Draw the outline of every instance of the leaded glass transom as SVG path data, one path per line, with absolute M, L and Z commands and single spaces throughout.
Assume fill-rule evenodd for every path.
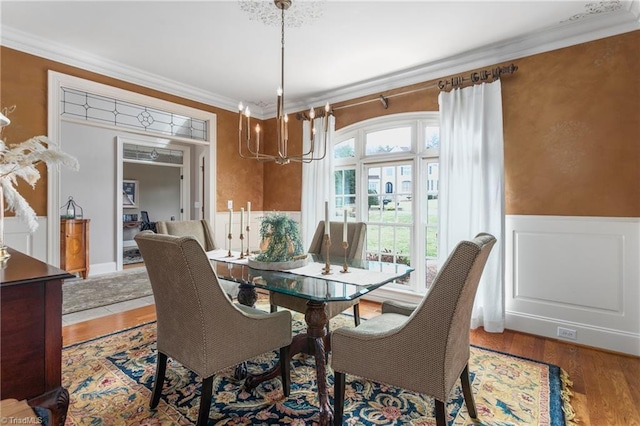
M 189 117 L 134 103 L 120 100 L 110 97 L 94 94 L 70 88 L 61 87 L 61 116 L 69 116 L 83 120 L 102 123 L 157 134 L 180 137 L 196 140 L 207 141 L 207 124 L 205 120 Z

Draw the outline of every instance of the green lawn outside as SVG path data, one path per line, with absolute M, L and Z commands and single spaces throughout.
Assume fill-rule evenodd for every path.
M 367 234 L 367 252 L 378 252 L 378 242 L 382 252 L 393 252 L 394 244 L 394 239 L 396 242 L 395 253 L 399 255 L 408 256 L 410 245 L 410 228 L 399 227 L 395 229 L 398 238 L 394 237 L 394 227 L 383 225 L 386 224 L 405 224 L 410 225 L 412 222 L 412 217 L 411 210 L 412 206 L 411 201 L 403 201 L 398 204 L 398 208 L 394 210 L 393 206 L 387 205 L 382 211 L 376 206 L 372 206 L 368 212 L 368 222 L 378 222 L 379 224 L 369 224 Z M 437 227 L 428 227 L 426 233 L 426 257 L 437 257 Z M 438 199 L 433 199 L 427 201 L 427 212 L 428 216 L 427 220 L 429 224 L 437 225 L 437 217 Z

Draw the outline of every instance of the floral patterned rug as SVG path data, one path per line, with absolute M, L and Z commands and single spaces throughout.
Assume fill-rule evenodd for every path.
M 197 418 L 200 390 L 200 379 L 176 362 L 170 360 L 163 395 L 156 411 L 148 409 L 156 363 L 156 323 L 152 322 L 63 348 L 63 385 L 71 392 L 67 425 L 191 425 Z M 449 426 L 476 425 L 494 426 L 553 425 L 573 424 L 568 376 L 559 367 L 472 346 L 470 362 L 471 379 L 480 421 L 476 424 L 469 418 L 459 385 L 454 391 L 447 405 Z M 290 397 L 284 399 L 279 378 L 263 383 L 251 392 L 244 391 L 243 382 L 232 379 L 233 370 L 229 369 L 216 376 L 209 425 L 257 425 L 282 424 L 303 426 L 317 423 L 317 406 L 314 357 L 298 355 L 292 360 Z M 435 425 L 433 400 L 425 396 L 374 383 L 347 375 L 344 425 Z M 277 362 L 277 352 L 272 352 L 254 359 L 247 365 L 250 371 L 263 371 Z M 332 329 L 338 326 L 352 326 L 352 317 L 342 315 L 332 320 Z M 294 314 L 294 330 L 299 331 L 304 328 L 302 315 Z M 329 368 L 329 386 L 332 393 L 333 375 Z

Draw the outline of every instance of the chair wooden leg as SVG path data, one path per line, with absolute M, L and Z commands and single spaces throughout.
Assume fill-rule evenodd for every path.
M 360 323 L 359 302 L 358 304 L 353 305 L 353 309 L 355 326 L 357 327 Z
M 465 403 L 470 416 L 473 419 L 477 419 L 477 412 L 476 408 L 473 394 L 470 381 L 468 363 L 464 369 L 460 376 Z
M 165 377 L 167 361 L 167 355 L 166 355 L 158 351 L 157 356 L 156 372 L 154 382 L 154 386 L 150 403 L 150 408 L 155 409 L 159 402 L 162 392 Z
M 284 347 L 280 348 L 280 358 L 281 378 L 284 396 L 287 397 L 290 395 L 290 362 L 289 345 Z
M 337 372 L 337 370 L 334 374 L 334 426 L 342 426 L 344 406 L 345 382 L 345 373 Z
M 196 425 L 199 426 L 206 426 L 208 422 L 210 408 L 212 399 L 213 381 L 214 376 L 211 376 L 202 380 L 201 400 L 200 402 L 198 418 Z
M 270 313 L 274 313 L 277 312 L 278 308 L 277 305 L 275 305 L 271 304 L 270 307 Z
M 436 425 L 439 426 L 445 426 L 447 425 L 446 416 L 446 410 L 445 403 L 438 400 L 434 400 L 435 404 L 435 409 Z

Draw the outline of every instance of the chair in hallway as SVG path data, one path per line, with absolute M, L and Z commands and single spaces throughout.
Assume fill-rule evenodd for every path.
M 412 306 L 385 301 L 382 306 L 382 314 L 367 321 L 355 328 L 342 327 L 334 331 L 331 337 L 332 357 L 332 367 L 334 371 L 334 399 L 335 425 L 342 425 L 345 391 L 345 377 L 347 373 L 373 381 L 427 395 L 435 399 L 436 422 L 438 426 L 446 426 L 446 412 L 445 405 L 456 382 L 460 378 L 465 402 L 470 416 L 475 419 L 477 414 L 470 383 L 468 364 L 470 352 L 469 335 L 471 314 L 477 288 L 488 257 L 496 239 L 491 235 L 483 233 L 477 235 L 473 241 L 461 241 L 449 256 L 436 277 L 431 289 L 418 306 Z
M 179 236 L 193 236 L 201 245 L 205 251 L 211 251 L 216 249 L 213 232 L 208 221 L 204 219 L 200 220 L 170 221 L 158 221 L 156 224 L 158 234 L 165 234 Z M 239 290 L 239 284 L 232 281 L 224 280 L 220 279 L 219 282 L 227 294 L 232 298 L 237 297 Z
M 157 363 L 153 390 L 150 403 L 152 409 L 157 407 L 162 392 L 168 356 L 203 378 L 197 425 L 203 426 L 207 424 L 212 398 L 214 375 L 224 369 L 231 367 L 267 352 L 278 349 L 283 393 L 288 397 L 290 389 L 289 346 L 292 340 L 292 321 L 290 312 L 267 313 L 256 309 L 232 303 L 224 294 L 209 260 L 201 244 L 192 236 L 181 237 L 170 235 L 157 234 L 147 231 L 136 234 L 135 239 L 142 254 L 152 287 L 157 315 Z
M 142 231 L 149 230 L 155 232 L 157 232 L 157 226 L 156 222 L 152 222 L 149 220 L 149 216 L 147 211 L 141 211 L 141 225 L 140 230 Z
M 347 251 L 347 260 L 364 259 L 366 232 L 366 224 L 362 222 L 349 222 L 347 225 L 347 240 L 349 244 Z M 275 312 L 279 306 L 302 313 L 306 313 L 306 300 L 296 297 L 279 293 L 271 292 L 270 296 L 271 312 Z M 360 324 L 359 307 L 359 298 L 351 301 L 327 302 L 328 319 L 332 318 L 353 306 L 354 321 L 356 326 Z M 343 236 L 343 222 L 330 222 L 330 237 L 332 242 L 329 253 L 330 257 L 344 257 L 345 254 L 341 244 Z M 326 250 L 324 246 L 325 222 L 321 221 L 318 225 L 312 241 L 309 248 L 308 252 L 314 254 L 326 255 Z M 327 331 L 329 331 L 329 325 L 327 322 Z

